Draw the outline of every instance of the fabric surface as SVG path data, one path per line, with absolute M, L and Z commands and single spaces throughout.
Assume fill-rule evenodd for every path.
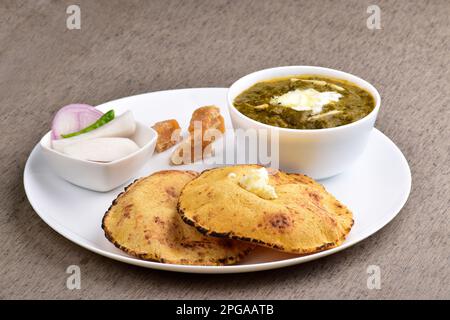
M 0 5 L 0 119 L 1 128 L 0 251 L 0 298 L 230 298 L 239 299 L 278 298 L 450 298 L 449 239 L 450 222 L 448 218 L 450 201 L 449 166 L 449 69 L 450 3 L 446 0 L 420 1 L 375 1 L 381 10 L 381 30 L 367 29 L 367 8 L 374 1 L 285 1 L 253 0 L 231 1 L 218 0 L 154 1 L 85 0 L 75 1 L 81 7 L 81 30 L 68 30 L 66 9 L 73 1 L 29 1 L 1 0 Z M 75 102 L 98 104 L 121 97 L 158 90 L 193 87 L 227 87 L 236 79 L 252 71 L 281 65 L 315 65 L 340 69 L 360 76 L 376 86 L 382 97 L 382 106 L 376 126 L 396 143 L 408 159 L 413 175 L 412 191 L 407 204 L 392 222 L 370 238 L 343 252 L 309 263 L 279 270 L 239 275 L 186 275 L 150 270 L 117 262 L 92 253 L 70 242 L 49 228 L 35 213 L 26 199 L 22 182 L 24 165 L 29 154 L 42 135 L 49 130 L 52 116 L 61 106 Z M 67 269 L 69 265 L 80 265 L 82 279 L 80 291 L 66 289 Z M 367 289 L 369 265 L 379 265 L 381 273 L 381 290 Z

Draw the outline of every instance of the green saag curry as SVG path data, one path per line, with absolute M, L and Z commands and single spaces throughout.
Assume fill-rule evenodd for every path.
M 274 79 L 257 83 L 237 96 L 234 101 L 234 106 L 243 114 L 255 120 L 266 124 L 283 128 L 302 129 L 316 129 L 337 127 L 354 122 L 366 116 L 374 109 L 375 103 L 374 99 L 370 93 L 350 82 L 344 80 L 312 75 L 300 75 Z

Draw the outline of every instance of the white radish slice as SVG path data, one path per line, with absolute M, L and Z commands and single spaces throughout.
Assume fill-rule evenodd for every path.
M 134 134 L 136 127 L 136 123 L 133 116 L 132 111 L 128 111 L 100 127 L 96 129 L 80 135 L 74 137 L 55 140 L 52 141 L 52 147 L 56 150 L 62 152 L 67 146 L 77 142 L 98 138 L 111 137 L 129 137 Z
M 126 138 L 95 138 L 77 142 L 69 145 L 63 148 L 62 152 L 72 157 L 85 160 L 100 162 L 109 162 L 123 158 L 136 151 L 139 150 L 138 145 L 130 139 Z
M 52 122 L 52 132 L 51 136 L 52 140 L 60 139 L 62 134 L 67 134 L 72 132 L 76 132 L 84 128 L 97 121 L 103 114 L 102 112 L 96 109 L 92 106 L 85 104 L 70 104 L 60 109 L 55 115 Z

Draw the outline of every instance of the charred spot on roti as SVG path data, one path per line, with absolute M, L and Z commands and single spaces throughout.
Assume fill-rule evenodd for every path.
M 174 187 L 170 186 L 171 187 L 167 187 L 165 190 L 168 195 L 173 198 L 177 198 L 178 197 L 178 193 L 175 191 Z
M 133 207 L 133 204 L 129 204 L 125 206 L 124 209 L 124 216 L 127 218 L 129 218 Z
M 276 230 L 277 231 L 282 233 L 291 228 L 293 223 L 292 219 L 287 214 L 281 213 L 275 213 L 273 214 L 267 214 L 265 217 L 265 221 L 267 226 Z
M 154 222 L 161 225 L 164 225 L 165 223 L 159 216 L 155 216 L 157 217 L 154 217 Z
M 117 226 L 123 224 L 124 220 L 129 219 L 131 215 L 133 206 L 132 204 L 128 204 L 124 206 L 123 211 L 123 215 L 117 221 Z
M 316 192 L 314 191 L 309 192 L 308 194 L 313 201 L 314 203 L 319 204 L 321 200 L 322 200 L 320 195 Z

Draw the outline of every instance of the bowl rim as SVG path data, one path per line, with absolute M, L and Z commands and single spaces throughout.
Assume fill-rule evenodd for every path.
M 381 104 L 381 97 L 377 89 L 369 82 L 353 74 L 339 70 L 325 67 L 300 65 L 294 65 L 292 66 L 284 66 L 262 69 L 248 74 L 236 80 L 229 88 L 227 94 L 227 101 L 229 109 L 253 124 L 273 130 L 279 130 L 285 132 L 314 133 L 336 131 L 344 130 L 361 124 L 370 120 L 377 115 Z M 331 77 L 352 82 L 352 80 L 347 80 L 339 77 L 339 75 L 345 76 L 356 79 L 364 84 L 368 88 L 363 88 L 372 94 L 375 100 L 375 107 L 369 114 L 358 120 L 341 126 L 328 128 L 314 129 L 306 129 L 284 128 L 266 124 L 253 119 L 240 112 L 234 105 L 233 100 L 230 93 L 232 88 L 240 82 L 247 80 L 249 78 L 258 74 L 263 74 L 267 72 L 282 70 L 298 69 L 299 68 L 306 68 L 323 71 L 324 72 L 337 73 L 338 75 L 328 75 Z M 302 75 L 301 71 L 293 71 L 292 76 L 298 75 Z M 247 89 L 258 82 L 265 81 L 264 78 L 248 86 Z M 308 73 L 303 73 L 306 75 L 315 75 L 309 71 Z M 269 80 L 277 77 L 276 75 L 265 80 Z M 286 77 L 290 76 L 288 73 L 284 76 L 278 76 L 281 77 Z
M 136 151 L 122 158 L 113 161 L 107 162 L 98 162 L 87 160 L 81 159 L 67 155 L 54 149 L 45 144 L 49 138 L 50 140 L 51 130 L 49 131 L 40 139 L 39 144 L 42 148 L 49 152 L 53 153 L 60 157 L 88 164 L 94 166 L 102 167 L 106 167 L 114 165 L 128 160 L 131 158 L 136 156 L 150 147 L 157 139 L 157 132 L 152 128 L 137 120 L 135 120 L 136 124 L 144 128 L 149 130 L 153 135 L 151 139 Z

